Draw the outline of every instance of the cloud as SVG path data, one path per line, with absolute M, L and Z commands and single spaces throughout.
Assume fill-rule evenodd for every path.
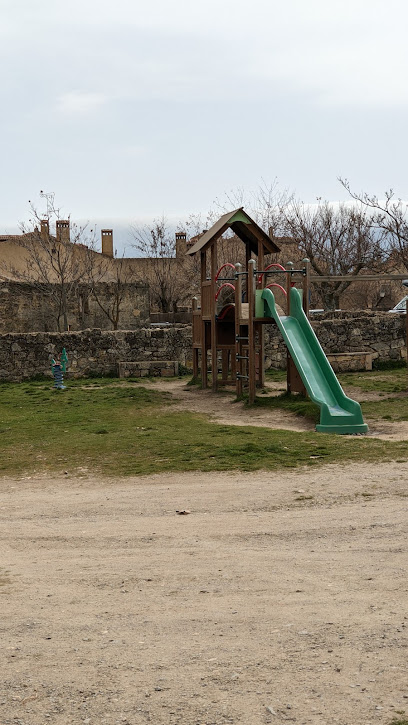
M 101 93 L 77 91 L 72 91 L 61 94 L 57 99 L 57 109 L 60 114 L 71 116 L 86 116 L 90 115 L 96 111 L 102 106 L 106 104 L 108 100 L 107 96 Z

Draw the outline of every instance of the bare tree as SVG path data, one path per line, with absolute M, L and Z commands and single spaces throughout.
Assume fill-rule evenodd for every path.
M 55 206 L 53 194 L 40 194 L 47 197 L 47 212 L 43 215 L 30 200 L 31 217 L 28 222 L 19 224 L 22 234 L 16 241 L 22 250 L 23 261 L 21 265 L 9 264 L 6 271 L 18 281 L 26 282 L 41 292 L 43 296 L 50 301 L 50 315 L 54 318 L 58 331 L 68 328 L 68 305 L 81 279 L 82 274 L 81 253 L 77 251 L 84 243 L 92 241 L 92 230 L 88 231 L 87 226 L 79 226 L 71 223 L 69 217 L 63 221 L 60 217 L 60 210 Z M 60 223 L 59 230 L 55 236 L 50 233 L 50 222 Z
M 296 200 L 283 210 L 281 223 L 286 235 L 292 238 L 298 247 L 300 256 L 309 258 L 314 273 L 321 276 L 336 275 L 351 275 L 357 277 L 364 270 L 377 270 L 384 261 L 384 235 L 379 233 L 373 224 L 371 217 L 364 208 L 342 204 L 334 204 L 319 200 L 317 206 L 307 205 Z M 334 281 L 315 284 L 317 290 L 326 309 L 334 309 L 339 306 L 339 297 L 351 283 L 347 281 Z
M 278 181 L 276 178 L 271 182 L 266 182 L 263 178 L 256 189 L 248 191 L 242 187 L 238 187 L 224 194 L 222 198 L 217 198 L 214 202 L 215 207 L 224 213 L 238 207 L 244 206 L 247 212 L 264 231 L 274 237 L 278 237 L 284 233 L 282 226 L 282 213 L 293 200 L 293 194 L 286 188 L 280 189 Z
M 177 311 L 178 305 L 188 299 L 191 294 L 191 287 L 189 275 L 189 267 L 186 259 L 176 259 L 176 246 L 175 235 L 169 230 L 166 218 L 162 217 L 153 221 L 153 227 L 132 225 L 131 232 L 134 242 L 133 246 L 146 259 L 144 279 L 150 286 L 151 299 L 161 312 Z
M 216 222 L 220 215 L 242 207 L 266 233 L 273 237 L 278 237 L 283 234 L 282 221 L 282 212 L 293 198 L 287 189 L 281 190 L 276 179 L 269 183 L 263 180 L 255 190 L 246 191 L 242 186 L 234 188 L 214 200 L 212 209 L 204 216 L 200 214 L 191 214 L 187 220 L 179 227 L 188 234 L 188 238 L 197 237 Z M 245 247 L 242 242 L 232 231 L 228 230 L 219 241 L 217 255 L 219 267 L 226 262 L 245 262 Z
M 352 191 L 348 180 L 339 178 L 340 182 L 354 200 L 358 202 L 368 210 L 371 214 L 372 223 L 376 226 L 380 234 L 384 235 L 390 254 L 390 262 L 391 260 L 393 251 L 397 262 L 402 263 L 406 270 L 408 270 L 408 221 L 407 204 L 400 199 L 396 197 L 393 189 L 385 190 L 383 202 L 375 195 L 371 196 L 364 192 L 359 194 Z
M 123 303 L 129 284 L 135 280 L 135 274 L 126 261 L 123 254 L 121 258 L 110 259 L 98 254 L 92 245 L 86 249 L 84 278 L 87 284 L 82 292 L 93 297 L 101 310 L 112 325 L 112 329 L 117 330 L 119 326 Z M 108 285 L 108 295 L 106 293 Z

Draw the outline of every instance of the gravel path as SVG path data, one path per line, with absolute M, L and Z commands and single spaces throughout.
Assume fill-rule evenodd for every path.
M 0 725 L 109 725 L 154 725 L 296 724 L 386 725 L 408 707 L 407 462 L 379 465 L 332 466 L 278 473 L 159 475 L 134 479 L 52 478 L 2 479 L 1 487 L 0 601 L 2 642 L 0 712 Z

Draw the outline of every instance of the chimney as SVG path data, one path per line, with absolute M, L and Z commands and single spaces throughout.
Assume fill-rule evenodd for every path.
M 113 258 L 114 255 L 113 250 L 113 229 L 102 229 L 101 234 L 102 254 Z
M 40 235 L 43 240 L 44 240 L 48 239 L 49 235 L 49 221 L 48 219 L 45 219 L 41 220 L 41 226 Z
M 69 220 L 56 220 L 56 237 L 59 242 L 66 243 L 70 243 L 70 224 Z
M 182 257 L 186 254 L 187 246 L 187 238 L 185 232 L 175 232 L 176 250 L 176 258 L 180 259 Z

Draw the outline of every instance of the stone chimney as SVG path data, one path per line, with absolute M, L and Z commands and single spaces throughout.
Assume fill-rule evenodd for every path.
M 44 240 L 48 239 L 49 235 L 49 220 L 44 218 L 41 222 L 40 237 Z
M 185 232 L 175 232 L 176 250 L 176 258 L 179 259 L 183 258 L 186 253 L 187 249 L 187 238 Z
M 56 236 L 57 240 L 63 243 L 70 243 L 70 224 L 69 220 L 56 220 Z
M 101 236 L 102 254 L 113 258 L 114 254 L 113 249 L 113 229 L 101 229 Z

